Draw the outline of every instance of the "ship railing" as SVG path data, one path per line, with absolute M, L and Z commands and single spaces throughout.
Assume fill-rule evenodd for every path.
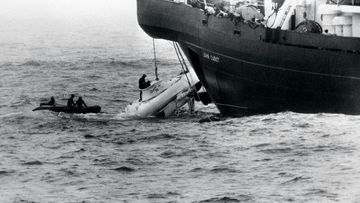
M 209 3 L 210 0 L 163 0 L 166 1 L 185 4 L 195 8 L 198 8 L 204 11 L 204 14 L 208 16 L 215 16 L 221 18 L 229 18 L 236 26 L 240 22 L 247 24 L 254 29 L 260 26 L 265 26 L 264 15 L 264 1 L 244 0 L 230 0 L 232 1 L 227 0 L 219 1 L 223 3 L 223 5 Z
M 212 3 L 206 2 L 206 0 L 166 0 L 164 1 L 168 1 L 176 3 L 182 3 L 188 5 L 194 5 L 197 1 L 202 9 L 205 8 L 205 4 L 207 6 L 214 7 L 214 4 Z

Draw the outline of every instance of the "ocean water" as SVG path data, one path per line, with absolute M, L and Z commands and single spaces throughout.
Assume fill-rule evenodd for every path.
M 115 13 L 106 19 L 76 18 L 69 21 L 53 18 L 0 20 L 0 127 L 0 202 L 90 202 L 295 202 L 360 202 L 360 117 L 337 114 L 302 114 L 291 112 L 227 119 L 216 122 L 199 123 L 200 120 L 218 113 L 214 105 L 205 106 L 196 102 L 196 112 L 192 115 L 184 108 L 176 115 L 165 119 L 153 118 L 140 119 L 127 116 L 124 112 L 126 105 L 138 98 L 137 80 L 145 72 L 153 81 L 154 73 L 152 40 L 137 25 L 135 12 L 124 19 L 122 13 Z M 73 115 L 31 111 L 43 101 L 53 95 L 58 103 L 65 103 L 68 96 L 73 93 L 82 96 L 88 105 L 102 105 L 102 114 Z M 182 71 L 170 42 L 156 40 L 157 55 L 160 78 L 167 79 Z

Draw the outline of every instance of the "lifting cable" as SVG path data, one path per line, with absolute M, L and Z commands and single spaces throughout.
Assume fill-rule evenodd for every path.
M 189 86 L 190 89 L 195 90 L 195 93 L 198 98 L 200 98 L 200 96 L 199 96 L 195 86 L 192 89 L 191 84 L 189 79 L 187 75 L 187 73 L 190 73 L 190 72 L 187 66 L 185 61 L 178 44 L 175 42 L 173 42 L 173 43 L 175 50 L 176 53 L 183 70 L 188 82 Z M 184 67 L 185 65 L 185 67 L 187 71 L 187 72 L 185 71 Z M 182 59 L 182 61 L 180 60 Z M 181 56 L 181 59 L 180 58 Z
M 153 51 L 154 57 L 155 71 L 156 80 L 158 81 L 159 80 L 158 75 L 158 70 L 157 65 L 156 54 L 155 45 L 155 41 L 153 37 Z
M 176 46 L 181 58 L 187 72 L 189 72 L 188 65 L 187 67 L 186 61 L 185 61 L 180 48 L 178 44 L 179 43 L 175 43 Z
M 187 74 L 189 71 L 186 65 L 185 61 L 182 57 L 181 52 L 181 51 L 176 43 L 177 42 L 173 42 L 174 48 L 179 61 L 186 77 L 190 88 L 191 88 L 191 84 L 189 79 L 187 75 Z M 182 58 L 182 60 L 180 59 Z M 181 58 L 180 57 L 181 55 Z

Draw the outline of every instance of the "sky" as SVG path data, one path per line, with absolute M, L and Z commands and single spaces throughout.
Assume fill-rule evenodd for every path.
M 44 19 L 69 20 L 84 19 L 88 18 L 97 19 L 105 19 L 112 18 L 116 16 L 120 16 L 124 19 L 133 20 L 136 16 L 136 0 L 0 0 L 0 16 L 1 20 L 19 20 Z

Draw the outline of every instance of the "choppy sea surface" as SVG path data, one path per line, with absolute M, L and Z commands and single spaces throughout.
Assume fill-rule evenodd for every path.
M 219 112 L 213 105 L 205 106 L 196 102 L 196 112 L 192 116 L 185 108 L 176 115 L 165 119 L 154 118 L 140 119 L 127 116 L 124 112 L 126 105 L 138 98 L 137 80 L 145 72 L 149 79 L 154 79 L 152 40 L 144 34 L 134 20 L 125 25 L 123 19 L 116 18 L 111 21 L 86 21 L 66 23 L 50 21 L 36 23 L 18 22 L 7 23 L 0 32 L 0 202 L 186 202 L 360 202 L 360 117 L 337 114 L 300 114 L 291 112 L 227 119 L 216 122 L 202 123 L 198 121 Z M 65 103 L 68 94 L 82 95 L 87 105 L 102 105 L 102 113 L 82 115 L 58 114 L 31 110 L 53 95 L 58 103 Z M 170 43 L 156 40 L 160 78 L 169 78 L 179 73 L 181 69 Z

